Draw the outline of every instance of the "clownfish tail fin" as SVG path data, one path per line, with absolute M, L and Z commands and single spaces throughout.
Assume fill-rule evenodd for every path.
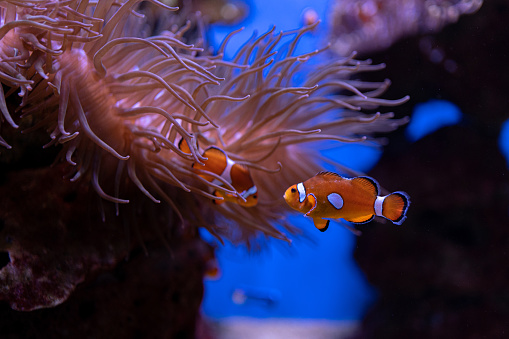
M 394 223 L 394 224 L 401 225 L 406 218 L 406 214 L 410 203 L 409 195 L 404 192 L 399 191 L 390 194 L 384 197 L 382 208 L 382 212 L 381 216 L 385 217 Z

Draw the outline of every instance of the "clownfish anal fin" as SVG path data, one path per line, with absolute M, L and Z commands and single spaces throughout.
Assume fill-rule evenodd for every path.
M 328 220 L 320 218 L 313 218 L 314 224 L 317 229 L 322 232 L 324 232 L 328 229 L 330 221 L 331 220 Z
M 370 215 L 353 218 L 348 219 L 344 219 L 347 221 L 358 224 L 363 224 L 369 222 L 374 219 L 374 215 L 370 214 Z
M 356 177 L 351 179 L 352 184 L 358 188 L 369 192 L 375 196 L 378 196 L 379 192 L 379 186 L 378 182 L 374 179 L 370 177 L 364 176 L 360 177 Z

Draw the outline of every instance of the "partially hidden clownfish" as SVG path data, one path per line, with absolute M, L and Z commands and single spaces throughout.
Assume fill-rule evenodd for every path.
M 332 172 L 321 172 L 306 181 L 290 186 L 284 194 L 284 199 L 290 207 L 312 218 L 317 229 L 323 232 L 328 228 L 330 220 L 341 218 L 347 221 L 360 224 L 369 222 L 376 216 L 383 217 L 400 226 L 406 218 L 406 214 L 410 203 L 409 196 L 404 192 L 398 191 L 385 196 L 379 196 L 379 184 L 372 178 L 364 176 L 349 179 Z
M 245 207 L 251 207 L 256 205 L 258 201 L 257 189 L 250 174 L 249 169 L 245 166 L 237 163 L 230 159 L 224 151 L 212 145 L 204 151 L 203 156 L 207 159 L 203 161 L 203 165 L 198 163 L 193 163 L 192 168 L 211 172 L 221 177 L 233 186 L 234 189 L 239 193 L 242 198 L 234 194 L 228 193 L 218 190 L 213 191 L 213 195 L 224 198 L 221 200 L 212 200 L 216 204 L 221 204 L 226 201 L 236 203 Z M 210 182 L 219 185 L 224 184 L 210 175 L 200 173 L 199 175 Z M 179 149 L 186 153 L 191 153 L 186 141 L 183 138 L 179 143 Z

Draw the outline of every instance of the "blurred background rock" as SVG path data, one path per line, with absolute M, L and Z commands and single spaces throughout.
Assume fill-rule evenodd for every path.
M 509 243 L 509 187 L 507 163 L 499 147 L 502 123 L 508 118 L 506 94 L 509 89 L 505 74 L 509 74 L 509 67 L 505 61 L 509 51 L 505 38 L 508 34 L 509 4 L 504 0 L 485 1 L 477 13 L 460 17 L 457 23 L 444 27 L 440 32 L 403 38 L 385 50 L 369 55 L 374 61 L 388 63 L 383 75 L 393 80 L 387 96 L 410 94 L 413 106 L 433 99 L 447 100 L 457 105 L 463 113 L 462 121 L 453 126 L 445 127 L 414 142 L 409 141 L 403 129 L 389 135 L 389 142 L 380 161 L 370 173 L 388 186 L 403 185 L 412 197 L 412 204 L 407 221 L 401 229 L 374 223 L 363 227 L 363 236 L 359 237 L 355 257 L 368 280 L 379 291 L 379 298 L 363 320 L 359 338 L 459 338 L 502 337 L 509 331 L 508 274 L 509 260 L 507 254 Z M 396 115 L 408 114 L 406 109 L 395 108 Z

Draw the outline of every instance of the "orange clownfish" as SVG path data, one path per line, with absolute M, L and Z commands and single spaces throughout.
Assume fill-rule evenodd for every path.
M 376 216 L 381 216 L 400 226 L 405 219 L 408 207 L 410 203 L 409 196 L 404 192 L 395 192 L 385 196 L 379 196 L 379 184 L 372 178 L 364 176 L 349 179 L 332 172 L 321 172 L 306 181 L 289 187 L 284 194 L 284 199 L 290 207 L 305 214 L 313 219 L 315 227 L 323 232 L 328 229 L 330 219 L 342 218 L 353 223 L 365 223 L 370 221 Z
M 198 163 L 193 163 L 192 168 L 211 172 L 223 178 L 235 188 L 242 198 L 236 195 L 218 190 L 213 191 L 213 195 L 224 198 L 222 200 L 213 200 L 215 204 L 220 204 L 226 201 L 236 203 L 245 207 L 251 207 L 256 205 L 258 201 L 257 188 L 254 184 L 248 168 L 229 159 L 225 152 L 219 148 L 212 146 L 204 151 L 203 155 L 207 160 L 203 160 L 203 165 Z M 222 182 L 209 175 L 204 174 L 200 174 L 201 177 L 215 184 L 221 185 Z M 183 138 L 179 143 L 179 148 L 186 153 L 190 153 L 189 147 Z

